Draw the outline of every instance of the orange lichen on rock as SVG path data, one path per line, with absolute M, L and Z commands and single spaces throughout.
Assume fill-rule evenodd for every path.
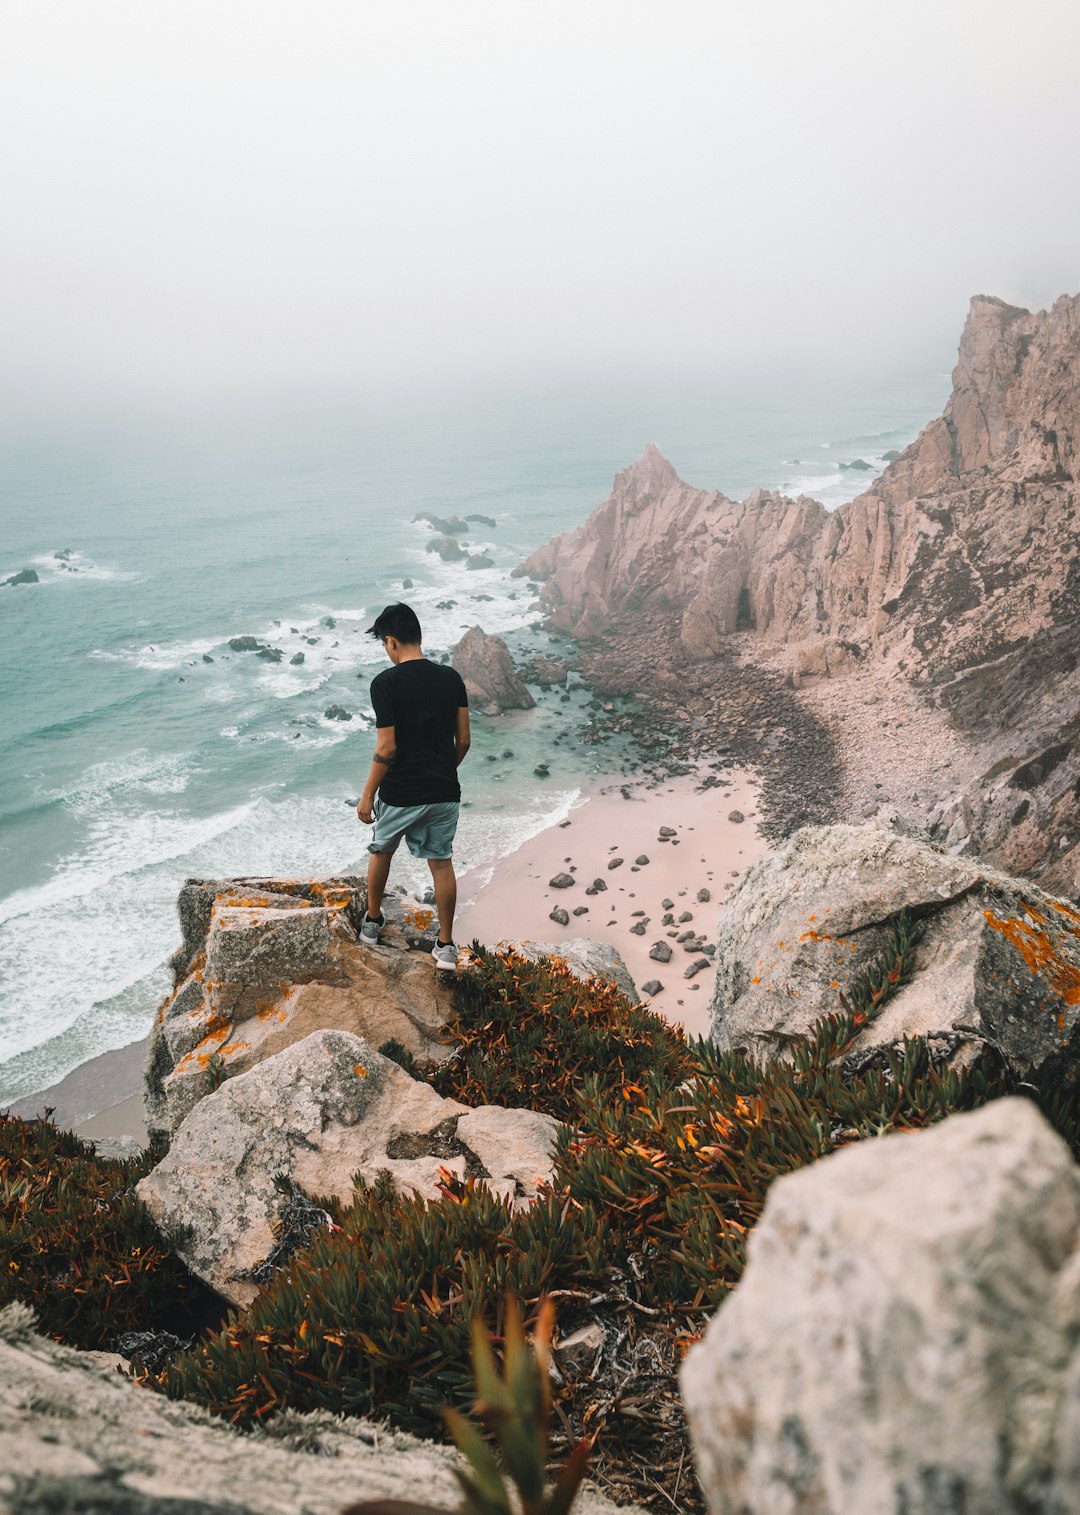
M 997 916 L 989 907 L 982 912 L 991 928 L 1001 933 L 1020 954 L 1033 975 L 1041 978 L 1070 1006 L 1080 1005 L 1080 968 L 1062 959 L 1047 929 L 1046 917 L 1033 907 L 1028 906 L 1026 918 Z

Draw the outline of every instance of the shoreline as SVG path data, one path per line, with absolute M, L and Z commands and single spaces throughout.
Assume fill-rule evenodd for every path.
M 706 768 L 668 779 L 599 777 L 576 803 L 567 820 L 555 820 L 512 852 L 460 875 L 459 889 L 466 902 L 459 906 L 455 933 L 461 946 L 476 938 L 491 946 L 513 940 L 552 944 L 583 936 L 613 945 L 620 951 L 640 994 L 659 1013 L 694 1036 L 706 1032 L 714 971 L 711 964 L 685 981 L 685 968 L 704 959 L 698 951 L 688 956 L 674 938 L 692 927 L 713 945 L 723 903 L 739 876 L 766 851 L 768 845 L 756 823 L 759 784 L 744 771 L 727 770 L 703 789 Z M 7 1106 L 11 1114 L 31 1119 L 52 1106 L 54 1123 L 87 1139 L 105 1143 L 146 1142 L 141 1089 L 148 1037 L 90 1058 L 52 1086 Z M 675 917 L 689 911 L 693 922 L 662 926 L 663 899 L 671 899 Z M 667 964 L 649 959 L 649 949 L 658 941 L 668 941 L 673 953 Z M 550 888 L 549 878 L 573 870 L 575 885 L 561 890 Z M 665 988 L 654 997 L 643 994 L 642 985 L 657 978 Z M 564 927 L 549 918 L 552 909 L 565 908 L 571 924 Z M 599 894 L 584 895 L 595 878 L 607 886 Z M 630 928 L 645 919 L 646 934 L 633 935 Z M 740 824 L 726 819 L 734 809 L 746 816 Z M 660 826 L 676 834 L 661 842 Z M 709 890 L 709 901 L 698 901 L 698 890 Z M 623 857 L 621 867 L 607 867 L 614 857 Z

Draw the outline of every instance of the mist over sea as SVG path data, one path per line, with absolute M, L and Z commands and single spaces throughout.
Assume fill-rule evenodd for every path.
M 949 376 L 929 371 L 892 380 L 766 385 L 613 381 L 426 394 L 407 405 L 348 400 L 135 414 L 61 414 L 16 425 L 9 417 L 0 436 L 0 578 L 32 566 L 42 582 L 0 592 L 0 1104 L 38 1092 L 90 1057 L 141 1038 L 168 981 L 166 962 L 178 939 L 174 899 L 185 877 L 272 872 L 310 874 L 363 869 L 367 835 L 351 808 L 367 771 L 372 743 L 368 681 L 386 662 L 363 630 L 383 603 L 404 597 L 418 608 L 429 656 L 446 652 L 471 623 L 505 636 L 517 658 L 549 646 L 512 566 L 555 532 L 578 525 L 608 494 L 613 476 L 654 440 L 688 482 L 740 497 L 757 485 L 813 494 L 833 506 L 866 488 L 888 450 L 904 446 L 943 406 Z M 549 694 L 533 712 L 475 721 L 457 856 L 459 869 L 486 868 L 569 808 L 588 781 L 618 767 L 619 750 L 554 739 L 580 720 L 588 692 L 576 691 L 568 704 Z M 466 545 L 489 553 L 496 566 L 471 572 L 424 551 L 432 529 L 411 522 L 418 511 L 494 517 L 495 529 L 474 522 Z M 248 633 L 284 651 L 279 664 L 228 649 L 228 639 Z M 423 885 L 427 871 L 401 858 L 393 879 Z M 326 717 L 333 704 L 353 712 L 350 722 Z M 546 781 L 532 772 L 541 758 L 552 768 Z M 857 458 L 872 471 L 840 469 Z

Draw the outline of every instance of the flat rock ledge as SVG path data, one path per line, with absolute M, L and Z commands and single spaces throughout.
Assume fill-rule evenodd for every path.
M 552 1158 L 559 1122 L 530 1110 L 485 1106 L 475 1109 L 442 1097 L 351 1033 L 329 1030 L 313 1033 L 206 1095 L 182 1122 L 165 1157 L 136 1187 L 155 1223 L 178 1236 L 177 1251 L 193 1271 L 232 1304 L 247 1306 L 272 1268 L 285 1259 L 291 1225 L 325 1224 L 316 1201 L 333 1197 L 347 1203 L 354 1191 L 354 1175 L 371 1184 L 385 1171 L 401 1191 L 430 1199 L 438 1197 L 440 1169 L 480 1180 L 512 1206 L 527 1204 L 554 1172 Z
M 421 1061 L 438 1061 L 452 1049 L 445 1028 L 451 1001 L 451 987 L 440 983 L 427 949 L 434 941 L 432 912 L 408 900 L 388 895 L 384 909 L 388 924 L 376 951 L 359 944 L 357 931 L 367 899 L 364 880 L 349 876 L 320 879 L 276 878 L 188 879 L 178 899 L 182 944 L 173 958 L 174 988 L 160 1008 L 150 1037 L 145 1098 L 150 1136 L 164 1145 L 197 1103 L 223 1081 L 247 1071 L 321 1028 L 337 1028 L 363 1038 L 377 1048 L 393 1038 Z
M 122 1515 L 334 1515 L 356 1500 L 406 1500 L 455 1510 L 461 1501 L 453 1470 L 462 1464 L 452 1450 L 362 1419 L 286 1413 L 274 1418 L 258 1433 L 243 1433 L 195 1406 L 136 1387 L 106 1354 L 75 1352 L 35 1333 L 32 1311 L 17 1303 L 0 1311 L 0 1515 L 56 1515 L 68 1511 L 113 1512 Z M 584 1515 L 614 1515 L 615 1507 L 588 1486 L 575 1506 Z
M 1080 1168 L 1032 1103 L 1006 1098 L 923 1131 L 857 1144 L 775 1182 L 749 1242 L 747 1272 L 684 1364 L 682 1386 L 699 1474 L 712 1515 L 849 1515 L 886 1511 L 906 1515 L 1074 1515 L 1080 1508 Z

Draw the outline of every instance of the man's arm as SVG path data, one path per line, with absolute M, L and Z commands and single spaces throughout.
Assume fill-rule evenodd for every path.
M 457 723 L 455 735 L 455 759 L 457 767 L 461 764 L 468 752 L 471 744 L 470 720 L 468 707 L 459 707 L 457 713 Z
M 394 726 L 377 727 L 376 736 L 376 747 L 366 785 L 357 805 L 357 815 L 364 824 L 373 824 L 373 807 L 376 793 L 385 775 L 387 768 L 396 754 L 396 732 Z

